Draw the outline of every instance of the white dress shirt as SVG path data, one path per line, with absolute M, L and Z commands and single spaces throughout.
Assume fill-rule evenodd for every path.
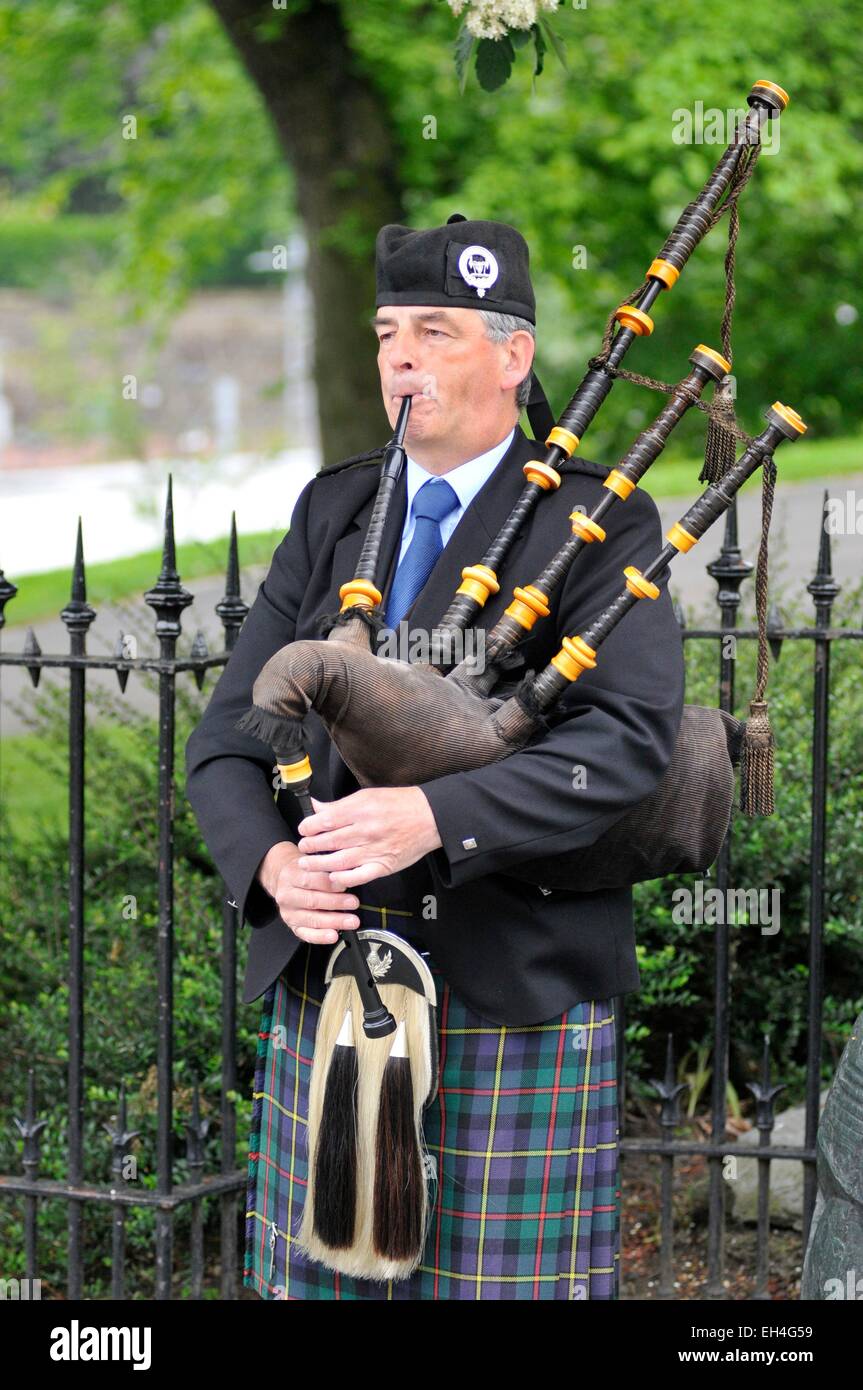
M 407 454 L 407 490 L 406 519 L 403 529 L 401 546 L 397 563 L 400 564 L 411 541 L 415 524 L 415 518 L 412 513 L 413 500 L 420 487 L 432 477 L 443 477 L 451 486 L 459 498 L 459 506 L 439 523 L 444 547 L 448 541 L 465 510 L 510 447 L 516 430 L 514 426 L 505 439 L 491 449 L 441 475 L 430 473 Z

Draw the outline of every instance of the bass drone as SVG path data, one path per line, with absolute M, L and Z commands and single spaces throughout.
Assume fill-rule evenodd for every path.
M 789 98 L 777 85 L 760 80 L 749 93 L 749 112 L 697 199 L 686 208 L 649 270 L 637 304 L 625 303 L 616 311 L 617 331 L 604 361 L 594 360 L 546 442 L 546 457 L 524 464 L 525 486 L 515 507 L 481 561 L 462 570 L 462 582 L 432 638 L 430 660 L 411 663 L 374 655 L 374 640 L 385 622 L 378 574 L 381 540 L 389 506 L 404 466 L 410 397 L 403 398 L 392 440 L 385 450 L 380 480 L 355 576 L 340 587 L 341 610 L 324 620 L 325 640 L 290 642 L 267 661 L 253 685 L 253 704 L 236 725 L 272 745 L 283 781 L 295 793 L 304 817 L 312 814 L 310 757 L 303 752 L 303 719 L 314 708 L 360 786 L 410 785 L 505 758 L 542 731 L 567 690 L 601 660 L 600 646 L 636 603 L 660 596 L 655 580 L 678 553 L 689 551 L 733 502 L 740 487 L 760 466 L 773 467 L 774 449 L 806 432 L 799 414 L 778 401 L 766 411 L 767 426 L 668 531 L 665 544 L 644 571 L 628 565 L 620 593 L 582 633 L 567 635 L 544 671 L 528 673 L 506 698 L 493 694 L 519 643 L 550 611 L 550 599 L 586 546 L 603 542 L 610 511 L 626 501 L 709 382 L 718 383 L 730 372 L 730 361 L 703 343 L 692 350 L 688 375 L 672 388 L 668 403 L 604 480 L 605 494 L 590 514 L 571 512 L 572 533 L 533 582 L 514 590 L 512 601 L 486 639 L 483 664 L 470 657 L 442 673 L 453 639 L 474 624 L 489 596 L 499 591 L 496 573 L 541 497 L 559 487 L 564 468 L 615 382 L 613 377 L 632 341 L 654 330 L 648 311 L 663 289 L 670 289 L 706 231 L 748 145 L 757 144 L 761 123 L 781 113 Z M 309 1113 L 309 1183 L 298 1244 L 311 1258 L 348 1275 L 381 1280 L 406 1278 L 421 1259 L 430 1213 L 421 1120 L 438 1086 L 436 999 L 432 977 L 421 955 L 392 931 L 349 929 L 330 956 L 312 1071 Z M 703 871 L 716 859 L 733 812 L 734 770 L 746 725 L 726 712 L 686 704 L 670 766 L 656 789 L 590 846 L 514 868 L 516 877 L 584 892 L 630 884 L 674 872 Z

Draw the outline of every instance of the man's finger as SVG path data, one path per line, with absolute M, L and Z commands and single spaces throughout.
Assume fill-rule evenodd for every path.
M 334 890 L 341 890 L 355 887 L 395 872 L 395 870 L 377 860 L 356 867 L 330 871 L 330 880 Z
M 352 858 L 362 857 L 362 852 L 351 848 L 343 848 L 329 852 L 314 852 L 301 855 L 297 858 L 297 865 L 301 870 L 308 869 L 330 873 L 335 869 L 341 870 L 356 867 L 356 865 L 350 862 Z
M 296 925 L 291 925 L 291 930 L 301 939 L 313 944 L 324 944 L 333 943 L 338 940 L 338 932 L 346 930 L 355 930 L 360 926 L 359 918 L 350 913 L 329 912 L 325 914 L 326 924 L 321 923 L 321 914 L 302 910 L 293 914 Z
M 350 825 L 328 830 L 321 830 L 316 833 L 302 836 L 297 843 L 300 850 L 308 854 L 315 854 L 354 846 L 357 842 L 358 832 L 356 827 Z
M 356 895 L 339 890 L 326 891 L 318 890 L 308 890 L 301 893 L 302 900 L 298 907 L 311 911 L 321 911 L 338 910 L 348 912 L 359 907 L 359 900 Z

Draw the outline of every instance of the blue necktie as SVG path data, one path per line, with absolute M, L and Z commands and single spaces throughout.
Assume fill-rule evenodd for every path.
M 460 505 L 458 495 L 443 478 L 430 479 L 419 488 L 414 498 L 412 509 L 415 521 L 412 539 L 394 577 L 386 609 L 386 625 L 394 630 L 425 584 L 443 548 L 443 542 L 439 522 Z

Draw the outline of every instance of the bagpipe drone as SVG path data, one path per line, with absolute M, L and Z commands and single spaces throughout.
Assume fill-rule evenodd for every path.
M 493 763 L 522 748 L 546 729 L 568 690 L 602 661 L 601 646 L 635 604 L 659 598 L 657 579 L 678 553 L 689 551 L 730 507 L 746 479 L 763 469 L 764 505 L 759 581 L 765 564 L 776 448 L 806 432 L 799 414 L 777 401 L 766 411 L 766 427 L 751 440 L 736 425 L 725 382 L 731 370 L 730 327 L 739 195 L 755 168 L 763 122 L 777 118 L 789 100 L 780 86 L 759 80 L 748 95 L 749 110 L 698 197 L 684 211 L 640 285 L 609 317 L 601 349 L 547 439 L 545 458 L 526 463 L 523 493 L 485 555 L 462 571 L 462 583 L 431 637 L 429 660 L 410 662 L 375 655 L 375 640 L 384 622 L 378 560 L 386 515 L 405 464 L 405 436 L 412 398 L 403 398 L 392 440 L 384 451 L 380 479 L 355 576 L 340 587 L 341 611 L 322 619 L 322 639 L 290 642 L 269 659 L 254 682 L 251 707 L 236 726 L 271 745 L 284 783 L 294 791 L 304 816 L 314 814 L 309 793 L 312 771 L 303 743 L 303 719 L 315 710 L 360 786 L 406 786 Z M 347 1274 L 376 1279 L 404 1278 L 420 1260 L 430 1210 L 420 1121 L 437 1088 L 435 990 L 423 957 L 391 931 L 345 931 L 329 962 L 313 1067 L 309 1117 L 309 1184 L 299 1243 L 313 1258 Z M 658 786 L 591 845 L 565 855 L 532 860 L 507 872 L 534 882 L 586 892 L 632 884 L 674 872 L 705 871 L 718 855 L 732 817 L 735 764 L 741 763 L 741 808 L 745 814 L 771 814 L 773 746 L 766 710 L 766 569 L 758 585 L 759 671 L 756 693 L 746 723 L 723 711 L 685 705 L 672 761 Z M 662 452 L 674 428 L 692 406 L 709 411 L 703 493 L 668 531 L 665 543 L 645 568 L 626 567 L 619 595 L 580 632 L 567 635 L 544 670 L 528 672 L 506 696 L 499 692 L 519 644 L 550 612 L 550 600 L 584 550 L 604 541 L 616 507 L 623 505 Z M 499 592 L 497 574 L 517 535 L 547 494 L 559 487 L 564 466 L 620 375 L 668 393 L 669 401 L 603 481 L 604 494 L 591 513 L 571 512 L 571 532 L 538 576 L 513 592 L 512 601 L 485 639 L 482 654 L 451 663 L 456 638 L 471 630 L 490 595 Z M 726 211 L 730 215 L 722 353 L 701 343 L 691 352 L 687 376 L 674 386 L 622 371 L 620 364 L 633 341 L 654 331 L 649 311 L 662 292 L 672 288 L 696 246 Z M 709 408 L 700 400 L 708 382 L 715 385 Z M 735 461 L 735 437 L 746 443 Z

